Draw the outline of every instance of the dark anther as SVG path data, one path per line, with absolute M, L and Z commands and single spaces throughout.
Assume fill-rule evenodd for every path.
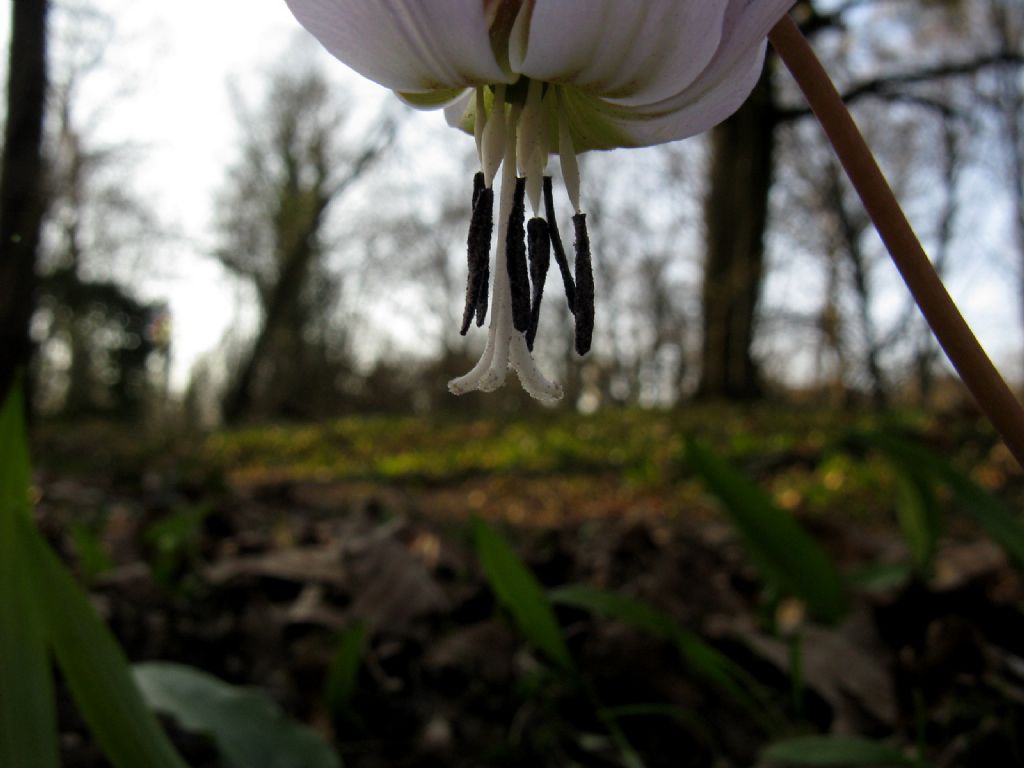
M 480 291 L 476 297 L 476 327 L 481 328 L 487 316 L 487 288 L 490 281 L 490 250 L 488 247 L 487 252 L 487 257 L 483 261 L 483 268 L 480 275 Z M 491 245 L 488 239 L 487 246 Z
M 524 229 L 525 211 L 524 203 L 526 180 L 519 177 L 516 182 L 512 211 L 509 219 L 506 241 L 506 261 L 510 287 L 513 324 L 517 331 L 526 332 L 530 324 L 530 290 Z
M 490 241 L 493 225 L 493 189 L 491 189 L 489 197 L 487 201 L 488 211 L 487 240 L 484 250 L 488 257 L 483 259 L 482 274 L 479 280 L 479 291 L 475 299 L 476 313 L 476 327 L 482 327 L 485 321 L 487 313 L 489 296 L 488 292 L 490 275 L 489 274 L 489 263 Z M 474 189 L 473 204 L 474 210 L 480 196 L 485 190 L 485 178 L 483 172 L 479 170 L 474 177 Z
M 548 223 L 550 238 L 556 260 L 561 274 L 570 313 L 575 313 L 576 299 L 576 288 L 559 233 L 555 216 L 552 192 L 552 177 L 546 176 L 543 183 L 546 219 Z
M 474 176 L 473 183 L 472 208 L 475 208 L 480 194 L 485 188 L 485 178 L 482 171 L 478 171 Z
M 575 267 L 576 289 L 575 333 L 575 347 L 578 354 L 582 356 L 588 352 L 591 346 L 594 325 L 595 309 L 595 291 L 589 238 L 586 226 L 586 214 L 574 214 L 573 221 L 575 232 Z
M 490 278 L 489 267 L 489 246 L 488 248 L 488 258 L 484 260 L 482 271 L 482 275 L 480 279 L 479 292 L 476 302 L 476 323 L 477 327 L 482 327 L 485 321 L 488 309 L 489 295 L 488 291 Z
M 478 173 L 474 180 L 474 203 L 468 237 L 467 250 L 468 270 L 465 305 L 460 333 L 465 336 L 475 314 L 478 326 L 482 324 L 487 310 L 487 285 L 489 277 L 489 267 L 490 249 L 493 224 L 493 189 L 487 188 L 476 189 L 478 184 L 483 185 L 483 175 Z
M 533 291 L 532 295 L 530 324 L 526 336 L 527 348 L 532 352 L 539 323 L 541 301 L 547 274 L 550 264 L 550 256 L 551 246 L 548 223 L 540 217 L 529 220 L 527 227 L 527 236 L 530 277 Z

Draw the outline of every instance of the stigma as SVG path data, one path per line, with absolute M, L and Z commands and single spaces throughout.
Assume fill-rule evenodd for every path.
M 569 312 L 574 320 L 575 349 L 581 357 L 590 350 L 594 324 L 594 283 L 586 216 L 580 208 L 578 164 L 560 87 L 522 77 L 516 84 L 480 87 L 475 91 L 474 132 L 481 167 L 473 182 L 472 212 L 467 243 L 467 288 L 460 332 L 465 336 L 473 324 L 482 328 L 490 311 L 486 346 L 477 364 L 467 374 L 449 381 L 449 391 L 457 395 L 476 390 L 490 392 L 504 385 L 510 369 L 516 374 L 524 390 L 542 402 L 555 402 L 563 396 L 562 387 L 539 371 L 532 354 L 540 320 L 541 307 L 552 255 L 557 264 Z M 557 152 L 565 188 L 573 209 L 574 261 L 571 268 L 557 226 L 551 176 L 546 168 L 553 149 Z M 497 234 L 494 230 L 494 187 L 500 169 L 501 176 L 497 202 Z M 496 242 L 493 271 L 491 267 L 492 238 Z M 526 219 L 527 202 L 533 215 Z

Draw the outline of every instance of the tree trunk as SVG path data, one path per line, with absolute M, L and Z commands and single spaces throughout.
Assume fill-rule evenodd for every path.
M 702 294 L 703 338 L 701 379 L 697 395 L 706 399 L 753 400 L 762 395 L 758 366 L 751 355 L 764 266 L 764 242 L 773 172 L 774 131 L 777 117 L 771 82 L 770 67 L 766 67 L 761 79 L 750 98 L 736 114 L 713 130 L 710 190 L 705 204 L 706 252 Z
M 288 315 L 297 305 L 310 268 L 318 252 L 315 241 L 325 209 L 330 201 L 329 197 L 319 200 L 306 231 L 283 261 L 282 270 L 274 286 L 264 309 L 263 323 L 253 344 L 243 361 L 236 379 L 224 400 L 223 413 L 225 421 L 229 423 L 238 422 L 248 411 L 252 403 L 256 377 L 260 364 L 264 362 L 277 334 Z
M 42 132 L 46 85 L 46 34 L 47 0 L 13 0 L 8 77 L 7 112 L 3 153 L 0 163 L 0 402 L 4 401 L 18 371 L 27 369 L 31 351 L 29 328 L 35 297 L 35 272 L 42 214 L 45 206 L 43 189 Z
M 1024 99 L 1017 87 L 1017 80 L 1009 75 L 1004 74 L 1002 84 L 1005 95 L 1005 133 L 1010 162 L 1012 186 L 1013 216 L 1012 231 L 1018 259 L 1018 274 L 1017 281 L 1019 308 L 1022 324 L 1024 324 L 1024 127 L 1021 116 L 1024 111 Z M 1024 358 L 1021 366 L 1024 368 Z

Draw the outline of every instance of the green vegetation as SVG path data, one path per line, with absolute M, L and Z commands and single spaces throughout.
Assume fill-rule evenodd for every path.
M 486 765 L 658 767 L 673 764 L 665 746 L 693 751 L 693 765 L 926 766 L 940 763 L 946 740 L 1018 750 L 1011 674 L 997 665 L 1007 640 L 998 633 L 1020 610 L 993 597 L 972 603 L 981 623 L 961 640 L 961 653 L 973 652 L 974 639 L 994 663 L 964 697 L 955 680 L 937 694 L 926 644 L 937 629 L 955 631 L 964 599 L 984 583 L 943 558 L 952 544 L 984 542 L 1000 561 L 977 573 L 1007 575 L 1024 561 L 1024 528 L 1015 507 L 1021 478 L 991 434 L 966 420 L 942 425 L 912 414 L 888 419 L 795 409 L 737 411 L 707 407 L 680 412 L 628 411 L 489 422 L 374 418 L 218 432 L 200 441 L 146 445 L 113 437 L 91 452 L 61 450 L 60 435 L 43 429 L 44 456 L 76 455 L 59 473 L 73 487 L 108 483 L 100 493 L 79 493 L 70 517 L 41 490 L 43 537 L 29 521 L 27 452 L 4 468 L 0 579 L 0 615 L 23 617 L 16 633 L 1 637 L 0 681 L 25 693 L 25 708 L 0 712 L 21 730 L 3 728 L 0 755 L 15 761 L 37 742 L 54 740 L 52 686 L 44 663 L 52 652 L 95 742 L 116 765 L 176 764 L 175 747 L 191 762 L 219 754 L 226 764 L 243 765 L 277 750 L 283 765 L 361 765 L 372 754 L 391 761 L 411 752 L 425 764 L 457 749 Z M 121 649 L 50 547 L 66 544 L 81 578 L 111 601 L 111 626 L 125 628 L 134 648 Z M 838 737 L 846 685 L 853 685 L 864 726 L 857 737 Z M 871 623 L 881 650 L 857 646 L 856 621 Z M 128 667 L 142 646 L 174 664 Z M 174 722 L 171 746 L 143 704 Z M 858 554 L 858 535 L 866 531 L 884 546 Z M 111 549 L 111 532 L 129 555 Z M 100 461 L 119 470 L 102 476 Z
M 1005 486 L 1008 458 L 990 430 L 965 421 L 948 430 L 937 418 L 909 413 L 884 418 L 801 407 L 761 407 L 747 410 L 704 406 L 674 411 L 612 410 L 593 416 L 556 413 L 520 420 L 472 421 L 436 418 L 352 418 L 316 425 L 285 425 L 218 432 L 207 439 L 201 449 L 203 471 L 214 469 L 240 483 L 289 480 L 365 482 L 431 488 L 471 481 L 555 481 L 572 498 L 574 482 L 609 482 L 631 494 L 657 494 L 669 512 L 683 508 L 708 509 L 686 459 L 686 438 L 697 437 L 716 453 L 737 464 L 781 509 L 834 518 L 837 512 L 874 523 L 891 516 L 895 499 L 906 509 L 909 490 L 904 461 L 895 461 L 883 445 L 870 445 L 863 437 L 883 430 L 931 443 L 931 450 L 951 460 L 958 471 L 980 475 L 986 485 Z M 917 545 L 916 555 L 923 563 L 930 555 Z M 585 506 L 594 500 L 572 499 Z

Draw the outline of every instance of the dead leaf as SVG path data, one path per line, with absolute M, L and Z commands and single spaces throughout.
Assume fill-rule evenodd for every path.
M 450 601 L 424 564 L 402 544 L 390 537 L 371 545 L 352 558 L 351 566 L 353 603 L 350 609 L 352 616 L 366 620 L 374 629 L 401 632 L 407 631 L 414 622 L 429 615 L 447 612 L 450 608 Z
M 262 554 L 223 559 L 206 567 L 204 574 L 205 579 L 212 584 L 220 586 L 241 580 L 272 579 L 303 584 L 314 582 L 341 588 L 349 582 L 343 564 L 341 547 L 335 543 L 325 546 L 275 550 Z
M 891 676 L 880 658 L 850 640 L 842 630 L 837 631 L 809 624 L 801 631 L 802 671 L 805 686 L 816 693 L 830 705 L 834 713 L 833 731 L 837 733 L 856 733 L 865 713 L 884 725 L 894 726 L 897 718 L 897 699 Z M 749 647 L 784 673 L 789 674 L 791 649 L 787 642 L 758 632 L 743 633 L 742 639 Z

